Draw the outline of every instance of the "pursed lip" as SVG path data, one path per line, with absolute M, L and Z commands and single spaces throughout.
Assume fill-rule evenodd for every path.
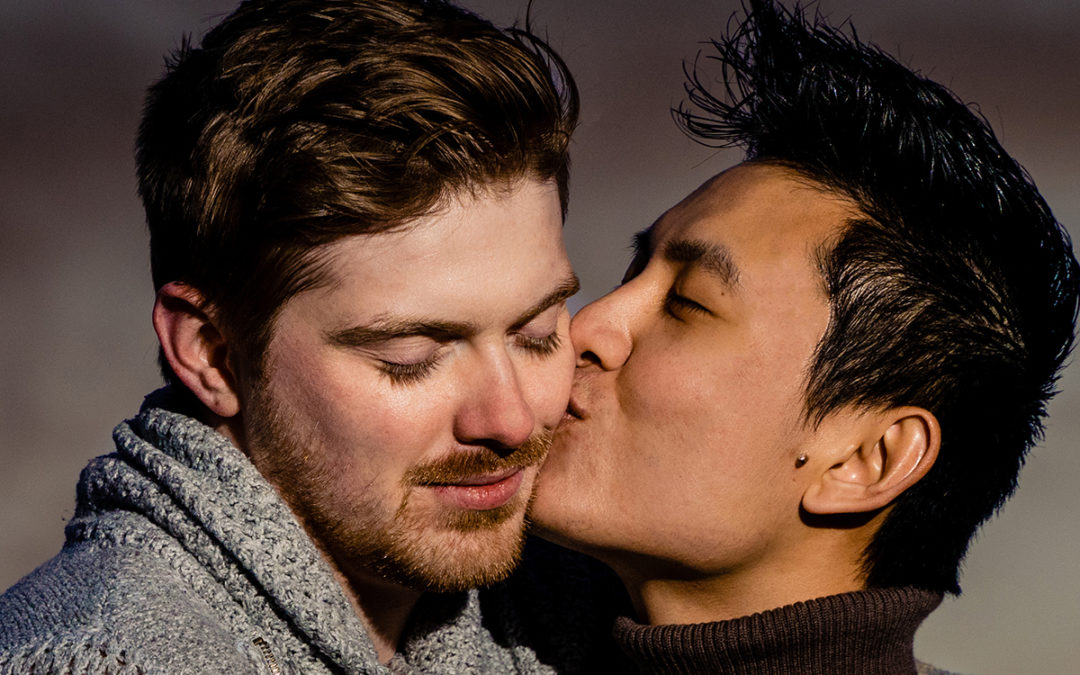
M 431 483 L 429 485 L 435 487 L 463 487 L 492 485 L 503 481 L 517 473 L 523 471 L 525 467 L 512 467 L 501 471 L 474 475 L 445 482 Z
M 526 479 L 524 468 L 519 467 L 512 470 L 474 475 L 451 483 L 431 484 L 427 486 L 445 504 L 453 508 L 475 511 L 485 511 L 506 506 L 512 502 Z

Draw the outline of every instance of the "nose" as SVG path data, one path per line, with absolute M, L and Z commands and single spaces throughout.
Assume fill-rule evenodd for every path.
M 465 444 L 489 445 L 494 444 L 510 447 L 515 447 L 525 442 L 533 432 L 535 420 L 532 408 L 526 396 L 516 368 L 509 355 L 503 350 L 493 350 L 497 353 L 482 354 L 482 363 L 477 366 L 455 420 L 455 435 L 458 441 Z
M 632 296 L 633 290 L 630 284 L 626 284 L 584 307 L 573 318 L 570 330 L 571 338 L 578 356 L 578 366 L 597 365 L 604 370 L 616 370 L 626 362 L 633 348 L 631 329 Z

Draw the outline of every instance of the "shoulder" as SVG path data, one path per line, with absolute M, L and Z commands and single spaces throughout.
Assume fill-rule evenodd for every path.
M 183 651 L 160 652 L 151 645 L 136 645 L 135 641 L 123 639 L 107 631 L 78 631 L 69 634 L 60 633 L 39 635 L 22 643 L 0 647 L 0 675 L 13 675 L 27 673 L 78 673 L 88 675 L 152 675 L 181 672 L 227 672 L 239 675 L 261 673 L 253 646 L 247 648 L 244 654 L 246 645 L 237 645 L 229 649 L 203 650 L 191 644 Z M 187 641 L 187 636 L 177 635 L 176 639 Z
M 0 646 L 0 675 L 31 672 L 53 673 L 72 672 L 92 674 L 103 673 L 122 675 L 130 673 L 151 673 L 152 669 L 140 665 L 137 655 L 108 636 L 86 633 L 79 635 L 40 635 L 20 643 Z
M 239 652 L 230 631 L 201 596 L 193 592 L 183 573 L 153 551 L 134 546 L 118 546 L 84 542 L 68 546 L 0 596 L 0 673 L 29 672 L 144 673 L 205 668 L 205 672 L 249 672 L 250 655 Z

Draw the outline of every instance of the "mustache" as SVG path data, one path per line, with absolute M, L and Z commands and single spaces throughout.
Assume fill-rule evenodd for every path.
M 516 447 L 503 447 L 501 451 L 486 448 L 475 452 L 461 452 L 414 466 L 407 471 L 402 480 L 405 485 L 426 485 L 456 483 L 478 475 L 516 470 L 542 463 L 547 455 L 552 443 L 554 429 L 544 429 Z

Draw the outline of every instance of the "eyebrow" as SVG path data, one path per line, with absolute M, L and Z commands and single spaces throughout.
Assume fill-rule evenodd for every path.
M 580 281 L 572 271 L 555 289 L 525 312 L 511 327 L 516 330 L 524 326 L 547 309 L 568 299 L 580 290 Z
M 450 340 L 474 335 L 481 330 L 476 323 L 421 319 L 399 318 L 378 318 L 369 324 L 326 331 L 326 341 L 340 346 L 353 347 L 361 347 L 403 337 L 429 337 L 436 340 Z M 519 329 L 527 324 L 544 311 L 576 294 L 580 288 L 580 283 L 576 275 L 571 273 L 551 292 L 520 315 L 511 326 L 511 330 Z
M 635 233 L 632 239 L 631 246 L 632 252 L 635 258 L 643 254 L 651 252 L 651 235 L 653 227 L 651 226 Z
M 724 285 L 734 288 L 739 284 L 740 271 L 727 247 L 719 243 L 693 239 L 674 239 L 664 243 L 660 255 L 669 262 L 700 266 L 704 271 L 717 278 Z M 635 255 L 651 251 L 651 238 L 653 227 L 635 233 L 632 244 Z

